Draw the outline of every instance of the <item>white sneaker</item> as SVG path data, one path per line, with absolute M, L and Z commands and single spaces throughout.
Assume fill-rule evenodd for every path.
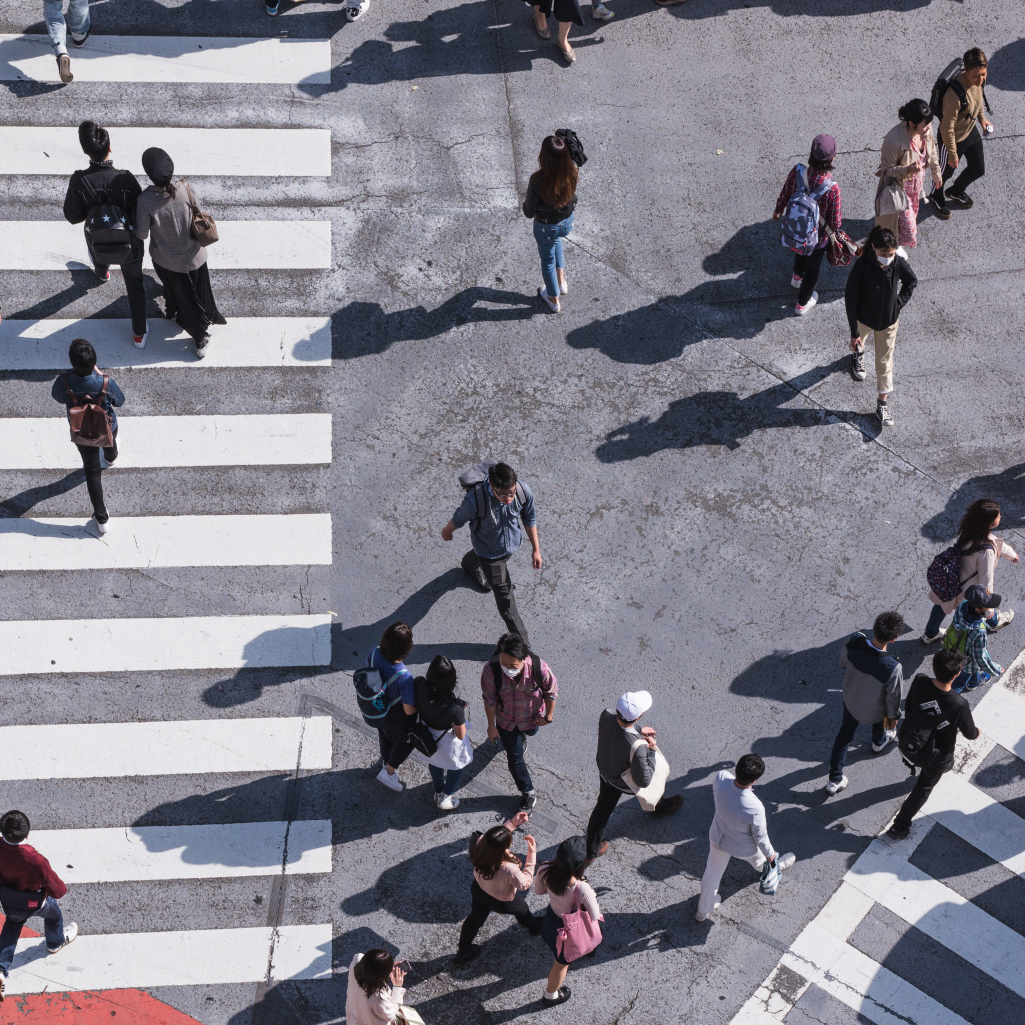
M 695 916 L 695 920 L 699 922 L 705 921 L 708 917 L 708 915 L 719 909 L 721 903 L 718 892 L 716 894 L 716 899 L 712 911 L 708 913 L 696 912 Z
M 348 21 L 353 22 L 359 19 L 368 11 L 370 4 L 370 0 L 360 0 L 355 4 L 347 4 L 345 11 L 346 17 Z
M 828 796 L 832 796 L 846 788 L 849 782 L 848 777 L 843 776 L 839 782 L 828 781 L 825 788 L 826 793 Z
M 110 525 L 110 520 L 104 523 L 100 523 L 94 516 L 88 522 L 86 526 L 89 527 L 94 527 L 98 533 L 102 535 L 108 533 Z
M 818 296 L 817 292 L 813 292 L 812 296 L 804 306 L 797 304 L 795 306 L 795 311 L 798 316 L 803 316 L 813 307 L 818 303 Z
M 1015 611 L 1009 609 L 998 612 L 997 624 L 994 628 L 987 625 L 988 632 L 994 632 L 1009 624 L 1014 619 Z
M 77 938 L 79 930 L 77 923 L 72 922 L 65 927 L 65 938 L 61 945 L 52 948 L 47 945 L 47 952 L 50 954 L 55 954 L 71 943 Z
M 899 246 L 896 250 L 896 254 L 905 260 L 909 260 L 909 255 L 903 246 Z
M 0 1003 L 2 1003 L 5 997 L 5 993 L 6 983 L 7 977 L 0 972 Z
M 133 335 L 133 341 L 136 348 L 141 350 L 145 348 L 148 335 L 148 322 L 147 320 L 145 332 L 141 336 L 137 335 Z
M 397 792 L 401 792 L 404 787 L 403 783 L 398 779 L 397 774 L 389 774 L 386 768 L 382 767 L 376 778 L 380 782 Z
M 563 280 L 559 284 L 560 295 L 567 295 L 569 292 L 568 284 L 568 280 L 564 272 L 563 276 Z
M 608 9 L 604 3 L 592 3 L 592 18 L 604 22 L 612 20 L 615 16 L 614 12 Z
M 538 290 L 538 294 L 543 300 L 551 312 L 556 313 L 560 313 L 560 306 L 558 298 L 551 299 L 546 290 L 546 286 L 542 285 Z
M 885 731 L 883 741 L 878 745 L 873 742 L 872 744 L 872 748 L 875 753 L 879 753 L 885 749 L 897 736 L 897 729 Z
M 786 870 L 793 866 L 796 860 L 796 854 L 789 852 L 782 855 L 778 856 L 777 863 L 777 867 L 782 871 Z
M 922 643 L 928 645 L 936 642 L 943 638 L 948 628 L 941 627 L 937 635 L 933 637 L 929 637 L 923 633 L 920 639 Z
M 438 808 L 445 811 L 451 811 L 458 807 L 460 800 L 453 795 L 440 794 L 435 796 L 437 797 L 436 803 Z

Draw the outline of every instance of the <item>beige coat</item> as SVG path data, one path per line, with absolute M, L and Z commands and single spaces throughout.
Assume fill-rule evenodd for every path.
M 1017 558 L 1017 554 L 1013 548 L 1002 539 L 991 534 L 990 539 L 994 549 L 988 549 L 963 556 L 961 562 L 961 593 L 954 600 L 942 601 L 930 588 L 929 597 L 933 603 L 942 607 L 945 614 L 951 614 L 963 599 L 964 590 L 969 586 L 978 584 L 990 591 L 994 590 L 995 569 L 999 558 L 1003 557 L 1012 560 Z
M 917 171 L 919 167 L 917 154 L 912 150 L 907 123 L 902 121 L 887 133 L 883 140 L 881 151 L 880 166 L 877 172 L 881 184 L 885 179 L 890 178 L 903 182 L 904 179 Z M 941 176 L 937 147 L 931 124 L 924 137 L 926 162 L 934 181 Z M 875 218 L 875 224 L 891 231 L 897 238 L 898 232 L 899 213 Z
M 354 968 L 362 957 L 362 953 L 356 953 L 349 967 L 345 1012 L 348 1025 L 392 1025 L 402 1003 L 405 991 L 403 987 L 394 987 L 382 990 L 369 997 L 355 979 Z

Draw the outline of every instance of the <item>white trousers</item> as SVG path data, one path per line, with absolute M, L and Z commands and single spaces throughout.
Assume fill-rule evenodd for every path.
M 701 881 L 701 890 L 698 905 L 698 912 L 702 914 L 708 914 L 712 912 L 719 897 L 718 887 L 732 855 L 710 843 L 710 849 L 705 869 Z M 742 858 L 760 873 L 766 860 L 760 850 L 753 855 Z

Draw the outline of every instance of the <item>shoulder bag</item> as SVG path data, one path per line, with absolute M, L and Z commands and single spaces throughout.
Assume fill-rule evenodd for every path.
M 602 933 L 598 921 L 593 918 L 587 910 L 581 907 L 579 883 L 575 890 L 575 909 L 562 916 L 563 926 L 556 932 L 556 950 L 568 963 L 592 952 L 602 941 Z
M 219 235 L 215 219 L 209 214 L 202 211 L 195 200 L 188 182 L 184 181 L 179 183 L 184 184 L 192 214 L 191 235 L 199 244 L 205 247 L 219 241 Z
M 652 779 L 646 787 L 640 789 L 633 780 L 632 773 L 629 767 L 622 775 L 623 781 L 638 798 L 642 808 L 646 811 L 654 811 L 656 806 L 663 796 L 670 771 L 670 767 L 660 750 L 655 747 L 656 763 Z M 646 746 L 647 742 L 642 736 L 632 746 L 630 756 L 631 766 L 634 755 L 642 744 Z
M 405 1005 L 401 1005 L 395 1019 L 397 1025 L 425 1025 L 424 1021 L 414 1007 Z
M 830 266 L 847 266 L 863 253 L 865 239 L 860 243 L 854 243 L 843 230 L 835 232 L 830 226 L 824 225 L 825 231 L 828 238 L 826 255 Z

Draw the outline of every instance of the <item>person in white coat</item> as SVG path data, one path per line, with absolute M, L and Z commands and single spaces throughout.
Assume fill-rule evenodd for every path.
M 404 972 L 394 965 L 392 956 L 384 949 L 372 949 L 363 954 L 358 952 L 350 963 L 345 1011 L 347 1025 L 393 1025 L 404 998 Z
M 768 837 L 764 805 L 754 794 L 752 788 L 765 771 L 764 761 L 756 754 L 746 754 L 739 759 L 733 772 L 721 770 L 713 781 L 715 815 L 709 833 L 710 849 L 701 884 L 696 920 L 702 923 L 720 904 L 718 887 L 731 856 L 746 860 L 760 873 L 766 862 L 777 862 L 780 870 L 790 868 L 796 860 L 794 853 L 778 855 Z

